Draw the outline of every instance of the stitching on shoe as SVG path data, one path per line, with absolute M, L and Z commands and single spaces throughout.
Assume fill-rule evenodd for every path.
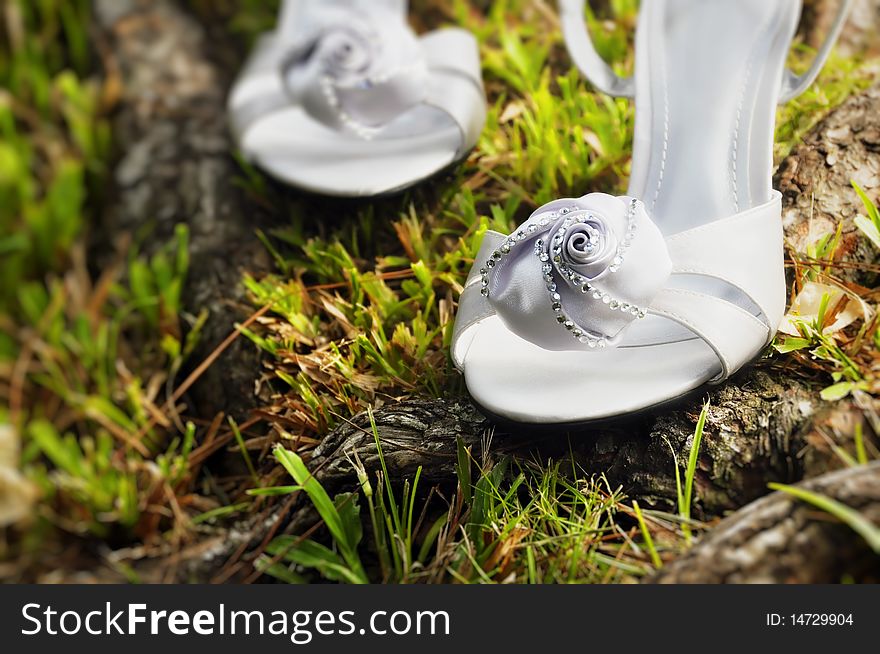
M 669 99 L 668 86 L 667 63 L 664 55 L 660 63 L 663 94 L 663 108 L 664 114 L 663 137 L 663 144 L 656 188 L 650 206 L 650 211 L 653 212 L 659 199 L 664 180 L 668 152 L 669 138 Z M 653 132 L 654 115 L 652 110 L 651 115 L 651 128 Z M 656 67 L 652 65 L 649 72 L 653 74 Z
M 654 194 L 651 205 L 651 212 L 655 209 L 660 193 L 663 184 L 667 159 L 669 138 L 669 98 L 665 64 L 664 60 L 663 75 L 663 87 L 664 95 L 663 99 L 664 109 L 664 124 L 663 145 L 657 185 Z

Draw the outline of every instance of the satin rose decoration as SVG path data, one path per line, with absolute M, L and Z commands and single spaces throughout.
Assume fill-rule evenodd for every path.
M 514 231 L 481 267 L 482 291 L 497 314 L 514 333 L 548 350 L 596 349 L 619 343 L 624 329 L 634 321 L 646 316 L 652 299 L 667 283 L 672 267 L 664 238 L 639 201 L 632 198 L 591 193 L 581 198 L 554 201 L 540 208 L 522 225 Z
M 336 129 L 344 129 L 368 139 L 383 126 L 424 101 L 427 94 L 427 67 L 419 41 L 397 12 L 377 5 L 365 13 L 353 8 L 338 16 L 330 15 L 306 42 L 295 49 L 283 65 L 282 74 L 288 92 L 299 101 L 307 112 L 318 121 Z

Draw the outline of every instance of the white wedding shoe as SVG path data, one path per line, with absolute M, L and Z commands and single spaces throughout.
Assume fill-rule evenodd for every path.
M 474 400 L 489 413 L 518 422 L 550 424 L 582 423 L 619 416 L 663 404 L 709 383 L 720 383 L 760 354 L 772 339 L 786 307 L 780 195 L 770 186 L 776 103 L 794 97 L 812 84 L 841 28 L 851 1 L 844 1 L 832 33 L 807 75 L 797 77 L 784 69 L 801 10 L 801 0 L 650 0 L 642 3 L 637 31 L 635 78 L 619 79 L 594 51 L 583 20 L 583 0 L 561 1 L 565 35 L 572 57 L 601 91 L 636 98 L 636 124 L 630 188 L 625 198 L 593 193 L 579 199 L 558 200 L 540 208 L 510 236 L 488 231 L 461 298 L 452 342 L 452 356 Z
M 390 193 L 411 186 L 466 156 L 476 143 L 485 122 L 486 109 L 477 42 L 471 34 L 461 29 L 442 29 L 417 38 L 407 23 L 407 0 L 284 0 L 277 31 L 262 36 L 230 93 L 229 107 L 233 133 L 244 156 L 280 180 L 309 191 L 338 196 L 370 196 Z

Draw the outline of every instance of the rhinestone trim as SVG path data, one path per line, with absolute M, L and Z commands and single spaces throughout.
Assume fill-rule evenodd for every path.
M 587 222 L 584 217 L 570 218 L 565 219 L 554 240 L 552 247 L 539 238 L 534 244 L 534 253 L 541 263 L 541 269 L 557 322 L 570 332 L 575 339 L 591 348 L 605 348 L 608 342 L 606 338 L 595 334 L 579 325 L 564 312 L 558 290 L 558 281 L 554 274 L 554 267 L 585 295 L 590 294 L 593 299 L 600 301 L 610 309 L 627 313 L 638 319 L 646 318 L 647 313 L 645 309 L 619 299 L 596 287 L 585 278 L 574 271 L 563 261 L 561 253 L 561 242 L 567 228 L 577 222 Z M 568 214 L 583 210 L 576 206 L 562 208 L 545 216 L 538 221 L 523 226 L 492 253 L 480 271 L 481 279 L 481 295 L 489 297 L 490 273 L 497 263 L 510 254 L 517 245 L 540 228 L 548 227 L 551 223 Z M 627 251 L 631 246 L 637 227 L 636 213 L 640 201 L 633 199 L 628 209 L 626 235 L 623 242 L 618 248 L 617 255 L 609 268 L 609 272 L 616 273 L 623 263 Z
M 607 339 L 596 335 L 579 325 L 566 314 L 562 306 L 557 280 L 553 273 L 553 266 L 549 263 L 543 263 L 542 270 L 551 302 L 551 308 L 555 315 L 557 322 L 561 324 L 581 343 L 586 344 L 591 348 L 603 348 L 607 346 Z M 573 271 L 563 262 L 557 262 L 560 273 L 566 276 L 571 282 L 580 287 L 583 294 L 591 294 L 593 299 L 601 301 L 611 309 L 630 314 L 637 318 L 644 318 L 646 314 L 645 310 L 626 302 L 614 298 L 609 294 L 598 289 L 584 278 Z M 538 240 L 535 247 L 535 253 L 542 262 L 547 255 L 542 241 Z
M 328 104 L 336 113 L 338 119 L 347 129 L 360 138 L 367 141 L 371 140 L 382 131 L 383 127 L 371 127 L 356 120 L 343 109 L 337 91 L 338 87 L 332 77 L 325 75 L 320 80 L 321 90 Z M 427 67 L 423 61 L 405 66 L 400 66 L 386 73 L 365 78 L 361 83 L 367 86 L 375 86 L 386 83 L 394 77 L 399 75 L 413 73 L 421 75 L 427 75 Z
M 628 209 L 626 233 L 623 240 L 623 243 L 618 246 L 617 254 L 608 270 L 612 273 L 616 273 L 620 268 L 624 262 L 626 253 L 630 247 L 635 237 L 637 228 L 637 210 L 640 203 L 637 199 L 633 198 Z

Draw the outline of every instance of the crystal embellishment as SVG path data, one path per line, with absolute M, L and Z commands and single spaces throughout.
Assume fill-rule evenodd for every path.
M 671 265 L 662 235 L 645 215 L 639 200 L 618 198 L 619 209 L 609 202 L 609 196 L 595 195 L 576 200 L 554 202 L 537 211 L 510 236 L 494 249 L 480 269 L 482 295 L 494 299 L 496 293 L 513 293 L 497 303 L 498 314 L 516 330 L 516 321 L 528 321 L 539 306 L 532 307 L 529 299 L 533 282 L 516 290 L 523 282 L 510 274 L 528 274 L 522 247 L 528 247 L 535 258 L 535 274 L 539 275 L 547 298 L 547 309 L 561 328 L 566 330 L 576 342 L 590 349 L 607 347 L 629 321 L 646 318 L 648 311 L 640 302 L 648 302 L 664 284 L 671 270 Z M 640 220 L 645 220 L 644 244 L 639 243 L 638 265 L 643 267 L 627 273 L 628 258 L 641 230 Z M 645 275 L 645 270 L 657 271 L 653 277 Z M 541 344 L 540 330 L 536 330 L 536 342 Z M 517 263 L 512 269 L 514 257 Z

